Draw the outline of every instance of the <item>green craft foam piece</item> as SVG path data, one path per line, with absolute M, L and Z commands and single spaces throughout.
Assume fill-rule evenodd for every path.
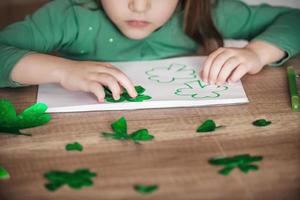
M 10 179 L 8 178 L 10 178 L 10 174 L 9 173 L 4 167 L 0 166 L 0 180 Z
M 140 193 L 147 194 L 153 193 L 155 191 L 159 188 L 157 185 L 147 185 L 139 184 L 135 184 L 134 187 L 135 190 Z
M 149 141 L 155 138 L 154 137 L 154 136 L 149 134 L 148 130 L 146 129 L 141 129 L 134 132 L 130 134 L 128 134 L 127 129 L 127 125 L 126 118 L 122 117 L 121 118 L 111 124 L 112 130 L 114 131 L 113 133 L 103 132 L 102 131 L 102 136 L 108 138 L 110 138 L 118 140 L 131 140 L 135 142 L 144 141 Z
M 213 120 L 209 119 L 207 120 L 200 125 L 197 129 L 197 132 L 210 132 L 214 131 L 218 128 L 225 127 L 223 126 L 216 126 L 216 124 Z
M 127 91 L 125 91 L 120 95 L 120 99 L 116 100 L 113 97 L 111 91 L 107 88 L 106 87 L 104 88 L 105 94 L 105 100 L 108 102 L 112 102 L 114 103 L 127 101 L 132 102 L 142 102 L 151 99 L 152 97 L 142 94 L 146 91 L 145 90 L 142 86 L 135 86 L 135 89 L 138 95 L 134 98 L 131 98 Z
M 67 151 L 83 151 L 83 147 L 80 143 L 76 142 L 75 143 L 71 143 L 66 145 L 65 148 Z
M 97 176 L 97 174 L 93 172 L 92 171 L 91 173 L 89 169 L 78 169 L 73 172 L 57 171 L 51 171 L 44 174 L 44 178 L 45 178 L 50 182 L 45 184 L 45 187 L 50 191 L 54 191 L 58 189 L 63 185 L 67 185 L 71 188 L 77 190 L 81 189 L 83 187 L 89 187 L 93 185 L 92 177 L 93 178 Z
M 210 164 L 218 166 L 223 166 L 224 168 L 220 170 L 219 169 L 219 173 L 223 175 L 227 175 L 231 173 L 231 171 L 235 168 L 239 168 L 243 173 L 247 173 L 250 171 L 256 171 L 260 168 L 257 166 L 250 163 L 262 161 L 261 160 L 264 158 L 261 156 L 252 156 L 248 154 L 241 154 L 243 155 L 238 155 L 230 157 L 218 157 L 210 159 L 209 162 Z
M 270 125 L 272 122 L 265 119 L 259 119 L 255 121 L 252 123 L 254 126 L 262 127 Z
M 17 116 L 15 108 L 13 105 L 10 101 L 3 99 L 1 100 L 0 101 L 0 132 L 18 135 L 31 135 L 29 134 L 24 134 L 20 132 L 20 130 L 40 126 L 47 123 L 51 120 L 51 116 L 50 115 L 45 113 L 48 107 L 44 104 L 42 103 L 38 103 L 31 106 L 27 108 Z

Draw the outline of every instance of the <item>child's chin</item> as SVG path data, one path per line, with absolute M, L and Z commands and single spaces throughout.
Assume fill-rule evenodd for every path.
M 128 33 L 124 33 L 124 35 L 130 39 L 136 40 L 140 40 L 144 39 L 150 35 L 150 33 L 140 32 L 132 32 Z

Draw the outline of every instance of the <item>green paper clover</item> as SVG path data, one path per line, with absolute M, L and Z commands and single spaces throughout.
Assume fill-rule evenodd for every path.
M 145 73 L 149 76 L 148 79 L 154 81 L 158 83 L 169 83 L 173 82 L 177 80 L 196 79 L 197 77 L 196 71 L 192 69 L 188 69 L 186 65 L 178 64 L 171 64 L 170 66 L 166 67 L 157 67 L 147 71 Z
M 10 178 L 10 174 L 9 173 L 4 167 L 0 166 L 0 180 L 10 179 L 8 178 Z
M 102 132 L 102 136 L 107 138 L 111 138 L 117 140 L 131 140 L 135 142 L 144 141 L 149 141 L 155 138 L 154 137 L 154 136 L 149 134 L 148 130 L 146 129 L 141 129 L 134 132 L 130 134 L 127 133 L 127 123 L 125 118 L 123 117 L 120 118 L 120 119 L 112 123 L 111 126 L 114 133 L 112 133 Z
M 23 134 L 19 131 L 22 129 L 30 128 L 40 126 L 47 123 L 51 120 L 51 116 L 50 115 L 45 113 L 47 109 L 47 105 L 46 105 L 42 103 L 38 103 L 31 106 L 26 109 L 21 113 L 17 116 L 15 108 L 13 105 L 10 101 L 3 99 L 1 100 L 0 101 L 0 132 L 8 133 L 12 134 L 21 135 L 31 135 L 29 134 Z
M 156 185 L 147 185 L 139 184 L 135 184 L 134 187 L 135 190 L 140 193 L 147 194 L 152 193 L 158 189 L 158 186 Z
M 219 128 L 223 127 L 225 126 L 216 126 L 215 122 L 213 120 L 209 119 L 207 120 L 200 125 L 197 129 L 197 132 L 210 132 L 214 131 Z
M 221 96 L 221 92 L 228 90 L 230 88 L 227 86 L 223 86 L 209 85 L 199 80 L 194 80 L 196 81 L 187 82 L 183 84 L 187 87 L 177 89 L 175 92 L 175 95 L 180 96 L 188 96 L 195 99 L 215 98 L 217 98 Z
M 272 122 L 270 121 L 265 120 L 267 119 L 259 119 L 255 121 L 252 123 L 254 126 L 262 127 L 270 125 Z
M 116 100 L 113 97 L 111 91 L 107 88 L 106 87 L 104 88 L 105 94 L 105 100 L 108 102 L 112 102 L 114 103 L 127 101 L 132 102 L 142 102 L 151 99 L 151 97 L 147 95 L 144 95 L 145 89 L 141 86 L 135 86 L 135 89 L 138 95 L 134 98 L 131 98 L 127 91 L 125 91 L 120 95 L 120 99 Z
M 66 145 L 65 148 L 67 151 L 82 151 L 83 149 L 83 147 L 80 143 L 76 142 L 75 143 L 71 143 Z
M 243 155 L 238 155 L 230 157 L 218 157 L 210 159 L 209 162 L 210 164 L 218 166 L 224 166 L 224 168 L 220 170 L 219 169 L 219 174 L 223 175 L 227 175 L 231 173 L 231 172 L 234 168 L 238 168 L 244 173 L 248 173 L 250 170 L 255 171 L 259 169 L 259 167 L 255 165 L 251 164 L 251 163 L 260 161 L 264 158 L 261 156 L 251 156 L 248 154 L 241 154 Z
M 50 191 L 54 191 L 66 184 L 67 185 L 71 188 L 78 190 L 85 186 L 88 187 L 93 185 L 93 181 L 91 180 L 92 178 L 97 176 L 97 174 L 93 172 L 92 171 L 91 173 L 89 169 L 78 169 L 73 172 L 57 171 L 51 171 L 47 173 L 44 174 L 44 178 L 45 178 L 50 182 L 45 184 L 45 187 Z

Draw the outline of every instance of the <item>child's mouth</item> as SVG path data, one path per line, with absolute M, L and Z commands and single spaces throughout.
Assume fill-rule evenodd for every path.
M 134 20 L 129 20 L 125 22 L 130 26 L 134 28 L 143 28 L 147 27 L 150 23 L 146 21 Z

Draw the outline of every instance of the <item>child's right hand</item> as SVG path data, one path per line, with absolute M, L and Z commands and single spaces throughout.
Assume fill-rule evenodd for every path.
M 99 102 L 103 102 L 105 97 L 104 86 L 108 87 L 112 94 L 114 99 L 118 100 L 123 90 L 123 88 L 127 90 L 129 94 L 133 98 L 137 96 L 133 83 L 129 79 L 122 71 L 108 63 L 100 62 L 76 61 L 72 62 L 72 66 L 65 66 L 60 70 L 59 81 L 62 86 L 68 90 L 89 92 L 93 93 L 97 98 Z

